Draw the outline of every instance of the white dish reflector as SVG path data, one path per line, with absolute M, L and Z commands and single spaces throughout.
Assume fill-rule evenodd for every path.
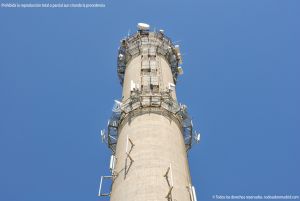
M 148 31 L 150 29 L 150 25 L 149 25 L 145 23 L 138 23 L 137 27 L 139 29 L 137 30 Z

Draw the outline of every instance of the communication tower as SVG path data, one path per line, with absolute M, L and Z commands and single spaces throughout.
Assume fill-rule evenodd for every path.
M 187 153 L 190 149 L 193 142 L 199 142 L 201 136 L 194 131 L 192 121 L 187 112 L 187 106 L 177 102 L 176 93 L 176 83 L 178 75 L 183 74 L 182 59 L 178 45 L 174 45 L 162 30 L 151 32 L 148 24 L 138 23 L 138 32 L 121 40 L 117 61 L 117 70 L 119 79 L 123 89 L 121 100 L 116 100 L 112 110 L 112 115 L 108 122 L 107 131 L 101 130 L 102 140 L 106 142 L 112 153 L 110 160 L 110 167 L 111 175 L 101 177 L 99 192 L 99 196 L 110 196 L 110 201 L 197 201 L 195 190 L 191 180 L 187 157 Z M 109 192 L 103 192 L 104 182 L 110 182 L 111 187 Z

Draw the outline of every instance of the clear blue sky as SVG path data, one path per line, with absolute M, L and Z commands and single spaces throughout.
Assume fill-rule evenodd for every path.
M 147 22 L 153 27 L 165 29 L 166 34 L 182 46 L 184 75 L 179 78 L 177 89 L 180 102 L 187 104 L 195 126 L 202 134 L 201 144 L 194 146 L 189 155 L 192 178 L 200 201 L 210 201 L 213 194 L 263 194 L 300 194 L 300 110 L 299 106 L 300 100 L 300 0 L 226 0 L 174 1 L 119 1 L 109 0 L 101 2 L 96 0 L 88 2 L 106 3 L 106 8 L 100 9 L 0 9 L 0 201 L 96 201 L 100 176 L 108 174 L 109 151 L 101 141 L 99 135 L 100 129 L 105 128 L 114 100 L 121 97 L 121 89 L 116 72 L 116 57 L 120 39 L 126 35 L 129 29 L 135 32 L 136 22 Z

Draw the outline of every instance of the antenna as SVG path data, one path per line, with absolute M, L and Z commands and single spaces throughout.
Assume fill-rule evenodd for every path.
M 127 37 L 131 36 L 130 35 L 130 31 L 131 32 L 129 28 L 128 30 Z
M 170 91 L 175 91 L 175 84 L 171 83 L 169 83 L 168 88 Z
M 145 23 L 138 23 L 137 27 L 139 31 L 149 31 L 150 27 L 150 25 Z
M 123 60 L 124 59 L 124 55 L 120 53 L 118 57 L 119 57 L 120 60 Z
M 197 133 L 195 130 L 194 135 L 194 139 L 197 144 L 200 142 L 201 135 L 199 134 L 201 133 Z
M 112 172 L 113 172 L 113 171 L 115 167 L 115 156 L 113 155 L 111 155 L 110 162 L 110 166 L 109 167 Z
M 181 40 L 178 40 L 173 42 L 175 44 L 177 44 L 181 42 Z
M 104 143 L 106 139 L 106 136 L 105 129 L 102 129 L 101 132 L 100 136 L 101 134 L 101 139 L 102 143 Z
M 196 195 L 195 188 L 196 187 L 192 186 L 192 190 L 193 200 L 196 201 L 197 201 L 197 199 Z

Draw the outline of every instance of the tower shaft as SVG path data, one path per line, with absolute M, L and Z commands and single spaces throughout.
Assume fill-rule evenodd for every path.
M 187 113 L 185 105 L 178 104 L 176 96 L 175 86 L 178 74 L 181 73 L 181 67 L 177 67 L 181 62 L 181 58 L 178 46 L 174 46 L 169 38 L 166 37 L 162 31 L 158 32 L 150 32 L 142 27 L 137 33 L 121 41 L 118 58 L 118 73 L 123 89 L 123 95 L 121 101 L 117 101 L 113 110 L 113 114 L 108 124 L 108 132 L 107 134 L 108 144 L 113 153 L 111 164 L 112 178 L 111 201 L 168 201 L 172 200 L 183 201 L 195 201 L 194 190 L 191 184 L 191 181 L 187 157 L 187 151 L 191 148 L 192 138 L 192 123 Z

